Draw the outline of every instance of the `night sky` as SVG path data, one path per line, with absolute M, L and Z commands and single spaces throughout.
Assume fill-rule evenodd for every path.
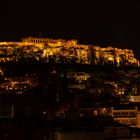
M 122 48 L 129 48 L 135 50 L 140 59 L 140 56 L 140 4 L 139 0 L 131 0 L 131 2 L 127 0 L 113 0 L 109 2 L 106 0 L 90 0 L 92 1 L 84 0 L 79 2 L 78 0 L 62 0 L 64 1 L 56 0 L 37 0 L 39 1 L 20 0 L 14 1 L 16 0 L 6 0 L 0 3 L 0 41 L 20 40 L 20 38 L 25 37 L 31 36 L 38 37 L 39 35 L 42 37 L 54 38 L 73 39 L 73 38 L 78 39 L 80 43 L 97 45 L 104 46 L 112 46 Z

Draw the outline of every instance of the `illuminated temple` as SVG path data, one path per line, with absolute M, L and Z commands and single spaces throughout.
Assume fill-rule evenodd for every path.
M 135 65 L 139 66 L 139 62 L 140 61 L 135 58 L 133 50 L 125 49 L 120 49 L 113 47 L 108 46 L 110 47 L 103 48 L 99 46 L 89 45 L 78 44 L 77 40 L 74 39 L 70 40 L 57 39 L 41 38 L 27 37 L 29 38 L 23 38 L 21 42 L 0 42 L 0 62 L 5 62 L 14 60 L 17 61 L 22 55 L 26 58 L 33 57 L 37 60 L 43 59 L 47 62 L 49 62 L 49 59 L 52 58 L 58 63 L 61 62 L 62 58 L 65 58 L 65 61 L 72 62 L 74 62 L 70 60 L 74 60 L 76 63 L 89 64 L 115 64 L 118 66 L 122 64 L 127 65 Z

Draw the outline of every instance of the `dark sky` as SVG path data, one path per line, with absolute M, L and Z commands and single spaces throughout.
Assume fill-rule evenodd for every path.
M 111 45 L 122 48 L 127 48 L 134 49 L 139 55 L 140 49 L 140 4 L 139 0 L 131 0 L 131 2 L 128 0 L 114 0 L 110 1 L 104 0 L 90 0 L 92 1 L 84 0 L 79 1 L 77 0 L 38 0 L 34 1 L 28 0 L 16 0 L 18 1 L 12 0 L 0 2 L 0 41 L 7 40 L 7 41 L 12 40 L 20 40 L 20 38 L 30 36 L 39 36 L 39 32 L 42 37 L 62 38 L 67 39 L 74 38 L 78 39 L 81 43 L 98 45 L 105 46 Z

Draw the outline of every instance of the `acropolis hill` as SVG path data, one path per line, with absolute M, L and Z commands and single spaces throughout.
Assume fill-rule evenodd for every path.
M 87 64 L 116 64 L 117 66 L 124 65 L 134 65 L 139 66 L 139 62 L 140 61 L 135 58 L 133 50 L 125 49 L 120 49 L 113 47 L 108 46 L 110 47 L 103 48 L 99 46 L 89 45 L 78 44 L 78 41 L 74 39 L 72 40 L 55 39 L 43 38 L 39 38 L 30 37 L 26 38 L 23 38 L 21 42 L 0 42 L 0 62 L 17 61 L 22 57 L 25 58 L 33 58 L 39 61 L 43 59 L 45 62 L 49 62 L 50 57 L 51 58 L 55 58 L 54 59 L 56 63 L 61 63 L 62 59 L 62 57 L 66 61 L 70 63 L 73 59 L 76 63 Z

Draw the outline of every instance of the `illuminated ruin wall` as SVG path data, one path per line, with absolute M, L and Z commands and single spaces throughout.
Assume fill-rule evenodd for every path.
M 43 59 L 47 62 L 48 62 L 50 58 L 54 58 L 56 62 L 60 62 L 64 58 L 68 60 L 73 60 L 78 63 L 89 64 L 109 64 L 107 63 L 121 65 L 122 63 L 126 65 L 133 64 L 135 64 L 139 66 L 139 61 L 135 58 L 133 50 L 124 49 L 120 49 L 111 47 L 102 48 L 98 46 L 88 45 L 82 45 L 77 43 L 77 40 L 67 40 L 57 39 L 39 38 L 28 37 L 30 38 L 26 38 L 22 39 L 22 42 L 0 42 L 0 62 L 4 62 L 13 60 L 18 60 L 18 57 L 24 56 L 25 57 L 33 57 L 37 59 L 37 60 L 42 59 Z

